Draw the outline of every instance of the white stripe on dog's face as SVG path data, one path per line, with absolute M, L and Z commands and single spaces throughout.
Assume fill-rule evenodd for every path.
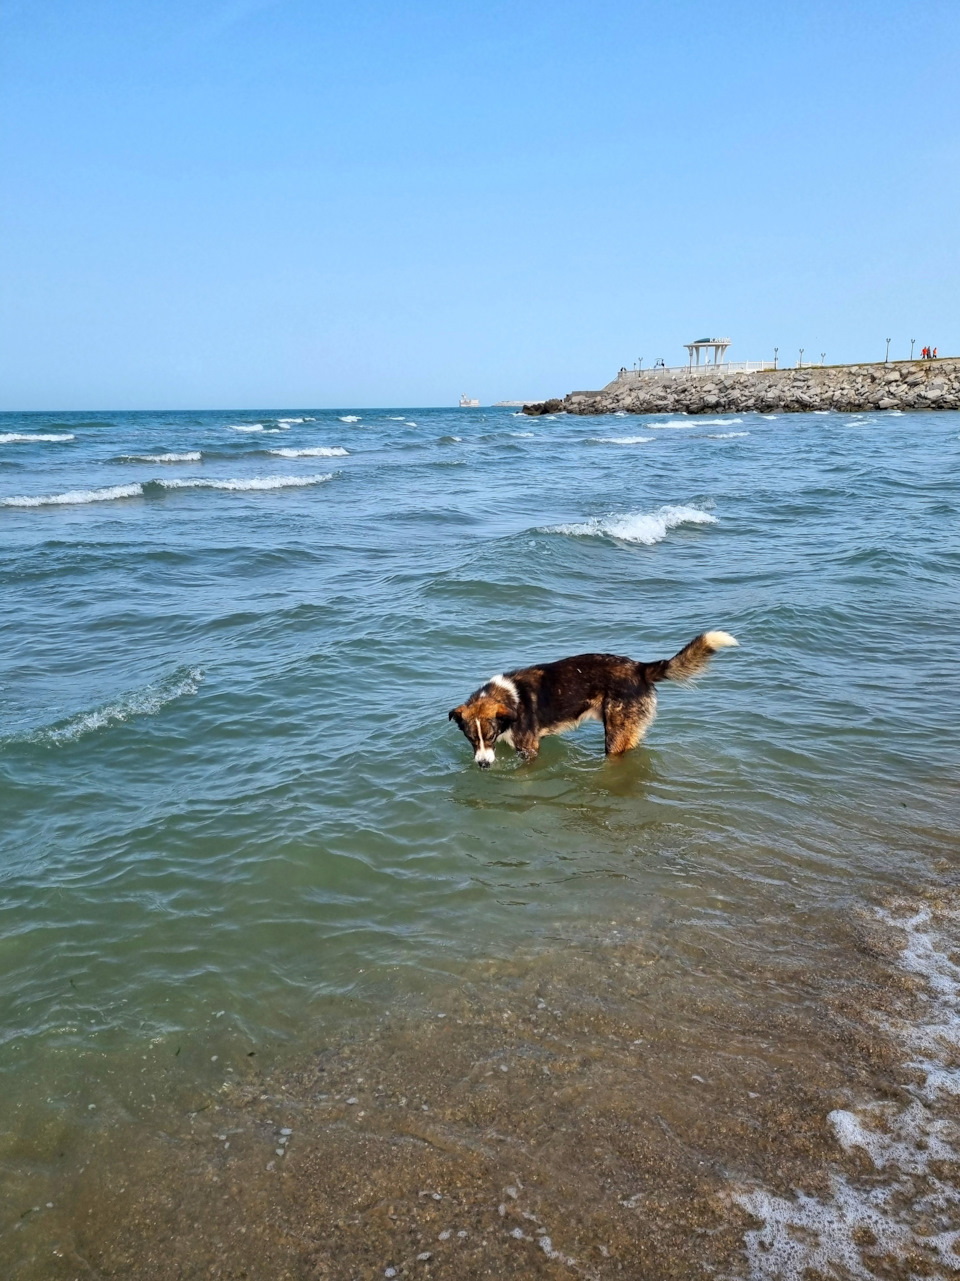
M 494 762 L 495 754 L 492 747 L 486 747 L 484 741 L 481 727 L 479 719 L 475 719 L 475 723 L 478 737 L 478 746 L 475 751 L 475 762 L 482 767 L 488 767 Z

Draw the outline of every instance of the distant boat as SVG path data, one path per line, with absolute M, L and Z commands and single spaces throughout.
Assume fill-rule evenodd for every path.
M 459 407 L 466 408 L 480 407 L 480 403 L 478 399 L 471 399 L 464 394 L 460 396 Z

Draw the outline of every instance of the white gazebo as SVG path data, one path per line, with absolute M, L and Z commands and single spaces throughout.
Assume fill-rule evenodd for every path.
M 720 365 L 723 363 L 725 353 L 732 341 L 728 338 L 704 338 L 685 345 L 688 352 L 690 367 L 701 365 L 701 351 L 705 352 L 704 364 Z M 712 349 L 713 355 L 713 361 L 709 361 L 709 354 Z M 697 357 L 694 363 L 694 353 Z

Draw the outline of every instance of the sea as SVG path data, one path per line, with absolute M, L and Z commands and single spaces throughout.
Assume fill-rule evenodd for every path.
M 878 412 L 787 415 L 527 417 L 512 409 L 287 409 L 270 411 L 3 413 L 0 428 L 0 1273 L 11 1278 L 498 1276 L 828 1278 L 960 1275 L 960 414 Z M 504 745 L 485 772 L 446 713 L 493 673 L 591 650 L 659 660 L 710 628 L 737 636 L 694 687 L 660 685 L 659 717 L 637 751 L 608 762 L 599 725 L 544 740 L 538 760 L 523 764 Z

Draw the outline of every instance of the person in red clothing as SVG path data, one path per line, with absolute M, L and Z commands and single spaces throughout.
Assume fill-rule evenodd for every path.
M 933 348 L 932 354 L 932 358 L 937 358 L 937 348 Z

